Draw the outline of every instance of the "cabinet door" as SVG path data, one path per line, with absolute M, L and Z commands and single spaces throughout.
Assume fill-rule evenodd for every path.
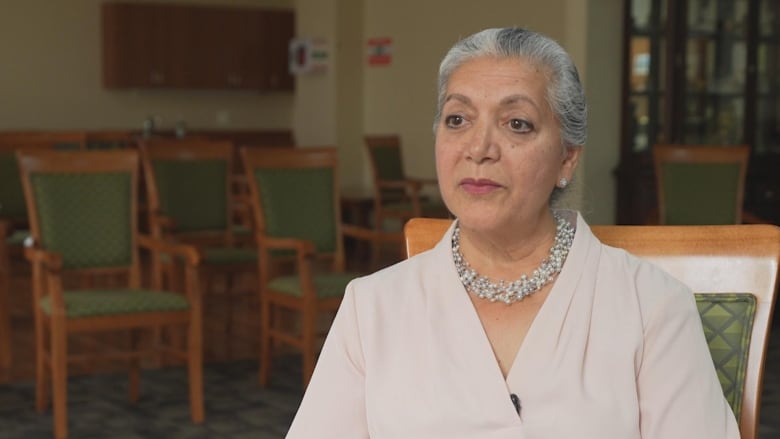
M 627 30 L 628 62 L 626 68 L 628 95 L 627 103 L 628 131 L 625 141 L 628 145 L 628 154 L 645 153 L 663 137 L 665 121 L 664 110 L 668 89 L 666 85 L 667 39 L 668 26 L 666 1 L 635 0 L 629 2 Z
M 684 76 L 680 80 L 683 85 L 684 92 L 677 96 L 679 108 L 685 109 L 680 118 L 683 122 L 676 137 L 682 143 L 723 145 L 744 143 L 745 139 L 747 51 L 748 29 L 748 0 L 688 0 L 686 13 L 684 46 L 679 48 L 684 54 L 685 63 Z
M 262 36 L 263 44 L 263 55 L 262 59 L 266 80 L 266 88 L 270 90 L 292 90 L 294 86 L 294 77 L 289 71 L 288 51 L 289 45 L 295 34 L 294 12 L 285 10 L 269 10 L 264 12 Z
M 287 49 L 294 32 L 294 13 L 290 10 L 270 10 L 253 8 L 151 3 L 121 3 L 103 4 L 103 65 L 104 85 L 109 88 L 136 87 L 158 87 L 192 89 L 293 90 L 293 77 L 288 73 Z
M 169 69 L 169 61 L 166 55 L 167 49 L 163 43 L 168 39 L 169 29 L 167 25 L 171 15 L 171 7 L 163 5 L 116 3 L 106 3 L 102 5 L 103 81 L 105 87 L 162 87 L 170 84 Z
M 757 88 L 756 122 L 754 128 L 754 153 L 759 154 L 780 154 L 780 1 L 774 0 L 760 0 L 757 29 L 758 33 L 756 78 Z

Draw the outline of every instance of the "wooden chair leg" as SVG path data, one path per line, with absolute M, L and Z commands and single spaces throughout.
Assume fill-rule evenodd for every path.
M 316 307 L 304 304 L 301 320 L 303 363 L 302 374 L 303 372 L 303 388 L 306 388 L 314 371 L 316 360 L 316 350 L 317 316 Z
M 273 317 L 272 306 L 269 300 L 261 297 L 260 334 L 260 340 L 259 373 L 259 382 L 262 387 L 267 387 L 269 383 L 270 371 L 272 364 L 272 340 L 271 331 L 273 327 Z
M 38 310 L 34 310 L 35 322 L 35 356 L 36 378 L 36 411 L 40 413 L 44 412 L 49 404 L 49 386 L 50 376 L 47 372 L 47 363 L 45 359 L 47 355 L 46 341 L 47 337 L 46 333 L 46 329 Z
M 10 300 L 9 299 L 11 287 L 10 282 L 10 271 L 8 264 L 7 255 L 2 255 L 6 250 L 3 244 L 0 244 L 0 369 L 8 371 L 12 366 L 12 345 L 11 322 Z
M 141 361 L 140 357 L 131 358 L 128 383 L 128 397 L 130 402 L 137 402 L 140 395 L 140 381 Z M 142 334 L 140 329 L 132 329 L 130 335 L 130 339 L 131 349 L 138 352 L 141 348 Z
M 188 337 L 187 343 L 188 349 L 188 369 L 189 389 L 191 418 L 194 423 L 202 423 L 205 418 L 203 391 L 203 361 L 202 324 L 200 318 L 194 316 L 189 324 Z
M 67 341 L 66 328 L 64 316 L 55 316 L 52 318 L 50 339 L 51 343 L 51 373 L 54 427 L 54 435 L 56 439 L 66 439 L 68 435 L 67 414 Z

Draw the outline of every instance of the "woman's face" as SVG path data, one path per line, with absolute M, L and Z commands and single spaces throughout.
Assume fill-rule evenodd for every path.
M 547 86 L 546 72 L 529 62 L 506 58 L 481 57 L 466 62 L 453 72 L 448 83 L 440 120 L 436 130 L 436 160 L 439 183 L 444 201 L 464 227 L 487 231 L 518 226 L 546 215 L 552 191 L 562 176 L 571 181 L 581 148 L 564 148 L 560 136 L 560 126 L 546 100 Z

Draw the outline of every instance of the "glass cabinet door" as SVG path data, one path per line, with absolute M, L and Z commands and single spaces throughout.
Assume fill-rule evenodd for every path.
M 754 150 L 755 154 L 780 153 L 780 0 L 760 0 L 758 19 L 757 68 L 757 101 L 755 129 L 755 141 Z
M 682 142 L 688 144 L 706 144 L 723 145 L 745 143 L 744 131 L 747 60 L 748 0 L 688 0 L 687 4 L 684 48 L 685 66 L 683 105 L 684 111 L 681 132 Z
M 652 145 L 658 141 L 663 129 L 663 111 L 665 87 L 664 75 L 666 59 L 666 0 L 632 0 L 630 4 L 629 57 L 628 73 L 629 77 L 629 140 L 631 152 L 638 153 L 649 150 Z

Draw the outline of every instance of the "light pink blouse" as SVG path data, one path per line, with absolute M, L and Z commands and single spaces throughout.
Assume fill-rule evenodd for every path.
M 597 240 L 579 214 L 573 246 L 563 268 L 528 333 L 505 381 L 477 315 L 458 277 L 451 257 L 450 230 L 434 249 L 369 276 L 355 280 L 348 287 L 303 400 L 286 438 L 348 439 L 352 438 L 587 439 L 704 439 L 739 438 L 736 420 L 723 396 L 703 334 L 692 291 L 657 268 L 621 250 L 605 246 Z M 521 408 L 519 416 L 509 397 L 514 393 L 519 397 Z

